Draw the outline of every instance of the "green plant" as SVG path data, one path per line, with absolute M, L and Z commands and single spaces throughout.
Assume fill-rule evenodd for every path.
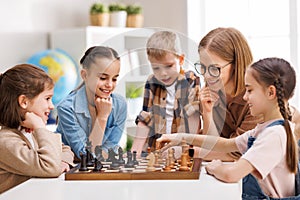
M 114 3 L 112 4 L 110 4 L 109 7 L 108 6 L 110 12 L 122 11 L 126 11 L 126 6 L 122 4 Z
M 104 13 L 108 12 L 108 7 L 103 4 L 99 3 L 95 3 L 91 6 L 90 10 L 90 14 L 95 14 Z
M 132 136 L 128 135 L 127 134 L 127 138 L 125 150 L 127 153 L 127 151 L 131 151 L 132 143 L 133 145 L 133 140 Z
M 142 12 L 142 7 L 137 5 L 128 5 L 126 8 L 127 13 L 128 15 L 141 14 Z
M 126 87 L 126 98 L 134 98 L 141 97 L 143 92 L 143 87 L 137 87 L 136 85 L 132 84 L 128 84 Z

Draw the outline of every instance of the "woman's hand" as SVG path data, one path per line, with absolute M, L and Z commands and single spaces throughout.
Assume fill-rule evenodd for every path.
M 95 102 L 97 117 L 103 119 L 107 119 L 110 113 L 111 113 L 112 107 L 112 99 L 110 98 L 103 98 L 97 97 L 95 98 Z
M 208 113 L 212 112 L 213 108 L 213 107 L 215 103 L 219 98 L 218 94 L 215 92 L 209 89 L 209 87 L 205 87 L 201 89 L 199 94 L 201 103 L 202 105 L 203 113 Z

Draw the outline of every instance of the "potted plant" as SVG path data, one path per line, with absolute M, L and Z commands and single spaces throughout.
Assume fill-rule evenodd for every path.
M 144 18 L 142 14 L 142 7 L 137 5 L 129 5 L 126 7 L 127 15 L 127 22 L 126 26 L 129 27 L 135 27 L 139 28 L 143 26 Z
M 121 27 L 125 27 L 126 25 L 127 15 L 126 8 L 127 7 L 122 4 L 114 3 L 109 5 L 110 17 L 110 26 Z
M 99 3 L 95 3 L 91 6 L 90 11 L 90 17 L 91 25 L 96 26 L 108 26 L 109 24 L 109 18 L 108 7 L 103 4 Z

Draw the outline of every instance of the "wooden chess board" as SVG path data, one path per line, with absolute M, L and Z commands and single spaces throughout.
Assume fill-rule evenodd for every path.
M 79 171 L 79 165 L 68 172 L 65 173 L 65 180 L 163 180 L 186 179 L 199 179 L 202 159 L 193 159 L 190 164 L 189 171 L 179 171 L 180 164 L 176 164 L 174 168 L 169 171 L 165 171 L 163 162 L 160 166 L 155 166 L 155 171 L 147 171 L 147 160 L 141 159 L 143 160 L 139 160 L 139 164 L 132 168 L 126 168 L 123 166 L 121 166 L 116 169 L 111 169 L 110 163 L 103 163 L 103 168 L 99 171 L 94 172 L 93 167 L 89 167 L 87 171 Z

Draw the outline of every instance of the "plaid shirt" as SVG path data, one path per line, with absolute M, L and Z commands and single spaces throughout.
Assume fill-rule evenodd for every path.
M 175 85 L 175 94 L 174 109 L 173 120 L 171 129 L 171 133 L 180 132 L 189 132 L 188 121 L 187 121 L 189 116 L 196 112 L 199 112 L 199 107 L 198 92 L 200 88 L 200 79 L 192 71 L 188 71 L 183 75 L 180 74 Z M 137 117 L 137 120 L 145 123 L 150 129 L 149 137 L 155 137 L 156 134 L 166 134 L 166 103 L 167 91 L 165 86 L 160 83 L 154 76 L 155 75 L 150 75 L 145 85 L 144 96 L 143 109 Z

